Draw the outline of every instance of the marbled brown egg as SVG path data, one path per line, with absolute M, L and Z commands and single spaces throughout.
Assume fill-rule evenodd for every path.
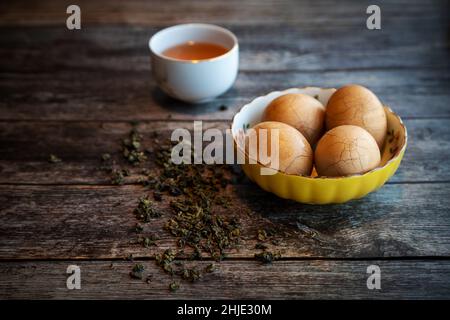
M 310 175 L 312 170 L 313 162 L 313 152 L 306 138 L 296 129 L 288 124 L 272 121 L 268 121 L 259 123 L 252 128 L 255 131 L 250 131 L 247 135 L 246 142 L 246 150 L 249 155 L 254 155 L 252 158 L 257 160 L 261 165 L 289 174 L 298 175 Z M 278 141 L 274 141 L 278 146 L 278 161 L 267 161 L 260 158 L 259 152 L 263 145 L 269 156 L 274 156 L 276 152 L 272 152 L 272 133 L 275 129 L 278 133 Z M 251 132 L 254 133 L 253 140 L 256 135 L 256 143 L 250 143 Z M 265 130 L 265 136 L 260 134 L 261 130 Z M 266 137 L 264 140 L 262 137 Z
M 342 125 L 334 128 L 327 132 L 319 141 L 315 150 L 315 168 L 320 176 L 328 176 L 332 177 L 339 176 L 345 176 L 355 174 L 361 174 L 376 168 L 380 162 L 380 151 L 374 138 L 364 129 L 360 127 L 351 125 Z
M 323 130 L 325 113 L 325 107 L 317 99 L 305 94 L 299 94 L 289 93 L 281 96 L 273 100 L 266 108 L 262 117 L 262 121 L 276 121 L 288 124 L 300 131 L 312 146 L 314 146 L 322 134 Z
M 357 85 L 348 85 L 339 89 L 332 95 L 327 104 L 325 116 L 327 130 L 343 125 L 355 125 L 363 128 L 369 132 L 375 139 L 380 149 L 382 148 L 386 136 L 387 128 L 387 121 L 385 112 L 383 106 L 375 94 L 363 86 Z

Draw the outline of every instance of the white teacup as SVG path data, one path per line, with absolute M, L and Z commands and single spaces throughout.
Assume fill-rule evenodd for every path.
M 238 42 L 236 36 L 228 30 L 215 25 L 194 23 L 173 26 L 159 31 L 150 38 L 149 43 L 152 59 L 152 73 L 159 87 L 169 95 L 175 98 L 191 103 L 199 103 L 208 101 L 227 91 L 233 84 L 237 76 L 239 60 Z M 205 42 L 219 45 L 229 50 L 224 54 L 210 59 L 200 60 L 179 60 L 162 55 L 165 50 L 188 41 Z

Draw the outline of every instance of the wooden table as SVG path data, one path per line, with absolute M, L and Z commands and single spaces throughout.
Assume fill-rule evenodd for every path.
M 371 2 L 359 1 L 232 1 L 77 1 L 82 13 L 82 30 L 69 31 L 66 27 L 66 8 L 73 1 L 9 1 L 0 5 L 0 298 L 127 298 L 207 298 L 450 298 L 450 121 L 448 15 L 448 1 L 381 1 L 382 30 L 367 30 L 365 10 Z M 401 167 L 383 188 L 362 199 L 340 205 L 320 206 L 304 205 L 277 198 L 246 180 L 226 190 L 235 204 L 225 215 L 243 212 L 242 223 L 247 238 L 218 265 L 218 270 L 196 283 L 183 283 L 175 294 L 168 290 L 169 277 L 154 264 L 154 253 L 175 246 L 175 239 L 163 231 L 164 218 L 152 221 L 149 227 L 159 233 L 158 247 L 145 248 L 134 243 L 135 235 L 132 230 L 136 222 L 133 212 L 139 196 L 149 192 L 130 178 L 123 186 L 111 185 L 108 175 L 99 170 L 99 156 L 106 152 L 117 156 L 121 140 L 135 124 L 146 140 L 152 130 L 167 134 L 177 127 L 192 127 L 192 120 L 205 120 L 205 126 L 225 129 L 241 106 L 255 97 L 274 90 L 298 86 L 337 87 L 349 83 L 359 83 L 373 90 L 404 119 L 409 135 L 409 144 Z M 206 105 L 191 106 L 170 99 L 157 90 L 151 76 L 147 41 L 153 33 L 165 26 L 192 21 L 220 24 L 232 30 L 240 40 L 240 72 L 234 87 L 221 97 Z M 264 266 L 254 259 L 255 231 L 274 225 L 286 231 L 278 240 L 283 259 Z M 71 263 L 81 267 L 82 290 L 68 290 L 66 269 Z M 142 262 L 154 279 L 149 283 L 130 278 L 129 271 L 136 261 Z M 378 265 L 381 269 L 381 290 L 367 290 L 368 265 Z M 57 155 L 64 161 L 55 165 L 48 162 L 49 153 Z M 167 200 L 159 205 L 170 216 Z M 124 259 L 132 253 L 134 262 Z

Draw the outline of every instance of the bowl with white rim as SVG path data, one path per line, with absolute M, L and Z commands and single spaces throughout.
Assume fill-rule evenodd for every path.
M 282 198 L 294 200 L 301 203 L 320 204 L 343 203 L 353 199 L 358 199 L 379 188 L 394 174 L 399 166 L 405 152 L 407 143 L 407 131 L 400 117 L 385 104 L 384 108 L 387 118 L 387 133 L 385 142 L 381 151 L 381 160 L 379 166 L 365 173 L 339 177 L 330 177 L 318 176 L 314 168 L 310 176 L 293 175 L 277 172 L 271 175 L 261 174 L 263 166 L 259 163 L 249 163 L 248 156 L 242 146 L 242 142 L 246 134 L 246 130 L 261 122 L 263 113 L 272 100 L 282 95 L 290 93 L 300 93 L 314 97 L 326 107 L 329 99 L 336 89 L 332 88 L 307 87 L 303 88 L 292 88 L 281 91 L 275 91 L 263 96 L 258 97 L 242 107 L 233 119 L 231 130 L 237 151 L 241 153 L 245 159 L 245 163 L 241 165 L 245 174 L 261 188 Z

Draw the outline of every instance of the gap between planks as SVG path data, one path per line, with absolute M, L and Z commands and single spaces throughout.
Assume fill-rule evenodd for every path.
M 111 187 L 132 186 L 142 186 L 142 184 L 135 182 L 136 183 L 125 182 L 119 186 L 112 184 L 90 183 L 81 183 L 77 182 L 75 183 L 14 183 L 0 183 L 0 186 L 51 186 L 68 186 L 75 187 L 80 186 L 80 187 L 84 186 L 105 187 Z M 384 184 L 391 185 L 420 184 L 450 184 L 450 180 L 434 180 L 432 181 L 388 181 Z M 245 186 L 249 184 L 241 184 L 241 186 Z
M 159 122 L 165 123 L 176 122 L 185 122 L 201 121 L 207 123 L 215 123 L 213 122 L 225 123 L 229 122 L 231 127 L 232 119 L 194 119 L 196 118 L 189 119 L 171 118 L 163 117 L 165 118 L 145 119 L 131 119 L 127 120 L 91 119 L 82 120 L 78 119 L 72 119 L 74 120 L 66 119 L 57 120 L 55 119 L 36 119 L 4 118 L 0 118 L 0 122 L 9 122 L 20 123 L 18 122 L 29 123 L 35 122 L 38 123 L 130 123 L 141 124 Z M 401 116 L 402 120 L 446 120 L 450 119 L 450 115 L 443 115 L 441 116 L 438 115 L 434 116 Z
M 395 256 L 385 257 L 381 256 L 367 257 L 317 257 L 312 256 L 308 257 L 281 257 L 275 261 L 333 261 L 337 262 L 342 261 L 342 262 L 375 261 L 450 261 L 450 256 Z M 22 263 L 35 262 L 62 262 L 66 261 L 83 262 L 126 262 L 155 261 L 154 257 L 137 256 L 132 259 L 120 258 L 121 257 L 113 258 L 49 258 L 37 258 L 29 259 L 31 258 L 0 259 L 0 264 L 5 263 L 13 263 L 18 262 Z M 176 260 L 187 261 L 195 263 L 196 262 L 215 262 L 219 264 L 223 262 L 244 261 L 249 262 L 258 260 L 253 257 L 227 257 L 220 261 L 217 261 L 208 257 L 203 258 L 200 260 L 193 260 L 187 257 L 177 257 Z

